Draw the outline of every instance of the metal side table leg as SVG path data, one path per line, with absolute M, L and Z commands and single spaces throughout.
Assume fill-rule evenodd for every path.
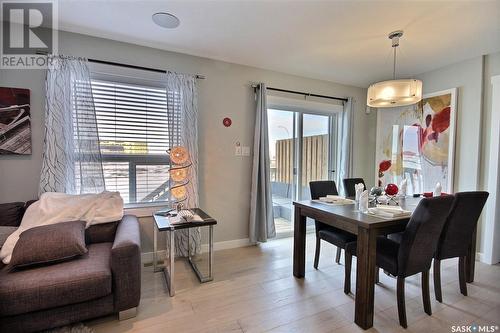
M 208 268 L 209 272 L 206 276 L 202 274 L 198 268 L 197 264 L 193 261 L 195 260 L 189 256 L 188 255 L 188 260 L 193 270 L 201 283 L 208 282 L 213 280 L 213 225 L 209 225 L 209 247 L 208 264 Z
M 168 252 L 169 258 L 169 263 L 168 267 L 165 267 L 163 271 L 166 279 L 169 291 L 169 294 L 171 297 L 175 295 L 174 275 L 175 273 L 175 231 L 170 229 L 169 233 Z
M 214 252 L 213 245 L 214 241 L 213 232 L 213 225 L 210 225 L 209 228 L 209 274 L 208 278 L 210 281 L 213 280 L 213 260 Z
M 157 267 L 157 262 L 158 258 L 157 254 L 158 250 L 158 230 L 156 224 L 155 222 L 153 227 L 154 229 L 154 240 L 153 259 L 153 272 L 158 272 L 159 270 Z

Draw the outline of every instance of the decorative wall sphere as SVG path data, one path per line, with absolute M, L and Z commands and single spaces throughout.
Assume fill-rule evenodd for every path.
M 183 164 L 187 162 L 189 158 L 189 154 L 185 147 L 179 146 L 175 146 L 177 147 L 173 147 L 170 151 L 170 158 L 174 164 L 178 164 L 179 165 Z
M 171 189 L 171 193 L 174 198 L 178 200 L 182 199 L 186 196 L 187 192 L 187 191 L 185 186 L 180 186 Z
M 398 186 L 396 184 L 388 183 L 385 189 L 386 194 L 392 196 L 397 194 L 399 189 L 398 190 Z
M 184 181 L 187 177 L 187 172 L 188 174 L 187 168 L 174 168 L 170 170 L 170 176 L 173 181 L 178 182 Z

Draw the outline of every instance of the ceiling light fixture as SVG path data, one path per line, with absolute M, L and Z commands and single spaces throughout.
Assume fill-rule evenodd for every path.
M 392 46 L 394 50 L 393 73 L 393 80 L 384 81 L 375 83 L 369 86 L 367 96 L 367 106 L 372 107 L 381 108 L 403 106 L 414 104 L 418 102 L 422 99 L 422 81 L 415 79 L 402 79 L 396 80 L 396 50 L 399 45 L 399 40 L 403 35 L 403 31 L 399 30 L 390 33 L 388 36 L 392 41 Z
M 154 14 L 153 13 L 152 18 L 153 22 L 160 26 L 164 28 L 173 29 L 178 27 L 180 23 L 180 20 L 174 15 L 169 13 L 163 12 L 158 12 Z

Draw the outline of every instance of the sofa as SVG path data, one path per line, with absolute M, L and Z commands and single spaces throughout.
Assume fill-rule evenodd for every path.
M 134 316 L 140 300 L 141 283 L 140 238 L 138 219 L 134 216 L 126 215 L 119 221 L 95 225 L 85 229 L 85 244 L 89 252 L 71 260 L 28 268 L 12 270 L 0 262 L 0 332 L 31 332 L 49 329 L 105 315 L 118 314 L 121 320 Z M 0 204 L 0 229 L 5 234 L 19 225 L 26 209 L 33 201 L 25 203 L 19 202 Z

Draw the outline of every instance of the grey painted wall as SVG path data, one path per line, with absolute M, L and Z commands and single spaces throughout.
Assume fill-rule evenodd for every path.
M 248 228 L 251 170 L 251 157 L 234 157 L 234 144 L 238 141 L 245 145 L 252 145 L 254 117 L 254 98 L 250 83 L 262 81 L 273 87 L 313 92 L 319 94 L 342 96 L 351 96 L 355 99 L 354 108 L 354 175 L 364 177 L 370 185 L 374 182 L 373 174 L 375 138 L 375 114 L 365 115 L 366 89 L 306 78 L 203 58 L 66 32 L 61 32 L 59 40 L 60 53 L 172 70 L 179 72 L 204 74 L 208 78 L 199 82 L 199 137 L 200 205 L 220 221 L 215 232 L 215 242 L 248 238 Z M 44 103 L 44 70 L 0 70 L 0 86 L 31 88 L 33 155 L 24 157 L 0 156 L 0 202 L 31 199 L 36 197 L 41 163 Z M 150 218 L 143 218 L 141 222 L 144 252 L 151 251 L 152 226 Z M 226 115 L 234 119 L 231 128 L 224 128 L 221 122 Z
M 456 87 L 458 88 L 458 105 L 454 181 L 455 191 L 465 191 L 483 189 L 487 178 L 488 158 L 490 142 L 491 96 L 492 89 L 491 76 L 500 74 L 500 53 L 495 53 L 452 64 L 436 70 L 418 75 L 423 82 L 424 94 Z M 481 218 L 478 228 L 478 242 L 477 251 L 484 253 L 482 226 L 485 221 Z

